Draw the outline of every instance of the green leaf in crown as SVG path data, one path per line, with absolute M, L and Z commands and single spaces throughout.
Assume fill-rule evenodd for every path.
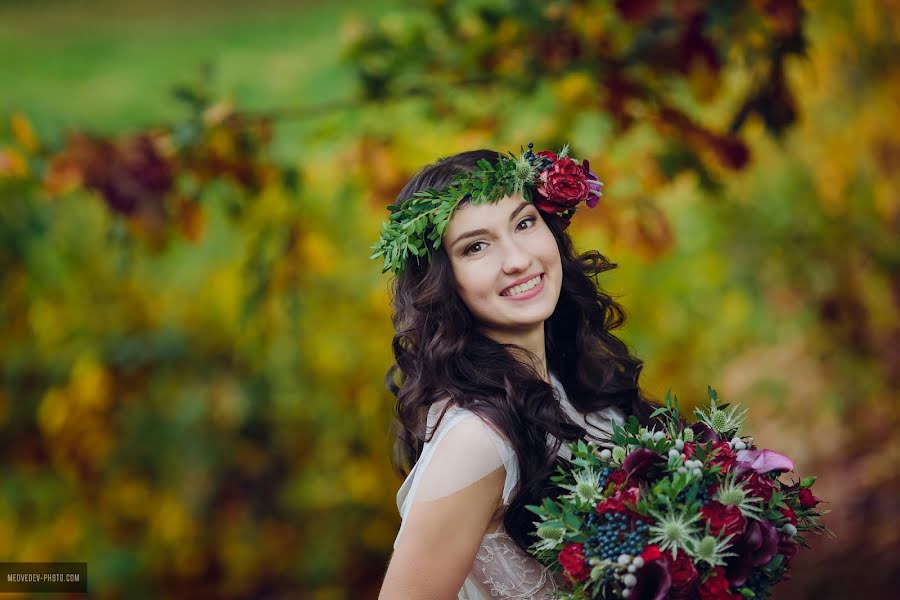
M 383 272 L 392 271 L 399 275 L 411 256 L 431 258 L 430 252 L 439 248 L 449 222 L 459 204 L 467 200 L 474 205 L 494 203 L 507 196 L 521 196 L 545 213 L 559 215 L 565 227 L 581 201 L 593 208 L 602 196 L 603 184 L 591 169 L 588 161 L 579 162 L 568 156 L 568 145 L 557 154 L 546 151 L 533 153 L 533 144 L 529 142 L 527 150 L 521 150 L 518 156 L 512 153 L 507 156 L 499 154 L 496 166 L 483 159 L 478 162 L 474 170 L 456 175 L 451 183 L 442 190 L 431 188 L 418 192 L 401 204 L 387 206 L 391 216 L 383 225 L 379 240 L 373 246 L 372 259 L 383 257 Z

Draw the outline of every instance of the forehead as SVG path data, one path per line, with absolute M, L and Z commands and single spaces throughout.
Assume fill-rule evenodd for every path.
M 468 202 L 456 208 L 444 235 L 445 239 L 473 229 L 490 228 L 506 224 L 510 216 L 525 200 L 520 194 L 515 196 L 506 196 L 495 203 L 490 203 L 474 205 Z

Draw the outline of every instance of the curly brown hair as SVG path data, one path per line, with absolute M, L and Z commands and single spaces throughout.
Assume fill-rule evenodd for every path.
M 388 388 L 396 396 L 393 465 L 399 474 L 406 476 L 421 453 L 426 437 L 426 420 L 431 404 L 445 399 L 480 416 L 504 436 L 516 453 L 521 481 L 504 515 L 504 528 L 524 551 L 534 541 L 530 535 L 533 516 L 525 507 L 555 493 L 548 481 L 560 459 L 556 456 L 562 443 L 583 438 L 587 432 L 570 420 L 556 400 L 552 389 L 522 357 L 521 348 L 496 342 L 481 333 L 476 321 L 456 291 L 449 257 L 443 247 L 431 251 L 431 259 L 411 260 L 393 282 L 394 363 L 385 377 Z M 646 423 L 653 408 L 641 392 L 638 381 L 643 362 L 631 355 L 626 345 L 610 332 L 624 323 L 624 310 L 596 282 L 598 274 L 617 267 L 596 250 L 577 254 L 559 216 L 540 213 L 557 241 L 561 259 L 563 278 L 558 304 L 544 326 L 548 368 L 562 383 L 573 406 L 584 415 L 614 406 Z M 453 155 L 423 169 L 409 181 L 397 198 L 398 205 L 420 190 L 446 188 L 457 174 L 473 170 L 481 158 L 495 164 L 500 154 L 490 150 L 476 150 Z M 554 446 L 547 445 L 547 433 L 556 439 Z

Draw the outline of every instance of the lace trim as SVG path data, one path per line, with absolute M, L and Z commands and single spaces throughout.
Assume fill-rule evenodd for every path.
M 483 576 L 483 583 L 489 587 L 491 596 L 512 600 L 530 600 L 536 598 L 540 591 L 552 592 L 557 590 L 554 578 L 548 578 L 549 571 L 534 559 L 524 554 L 505 532 L 500 531 L 485 535 L 485 540 L 476 555 L 476 566 Z

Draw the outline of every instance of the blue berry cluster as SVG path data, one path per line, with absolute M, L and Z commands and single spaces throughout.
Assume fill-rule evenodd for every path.
M 608 478 L 614 469 L 608 466 L 600 469 L 598 475 L 599 473 L 599 489 L 603 491 L 606 487 Z
M 621 554 L 638 555 L 646 545 L 648 537 L 648 524 L 642 521 L 636 520 L 623 513 L 607 513 L 600 515 L 593 513 L 588 517 L 587 526 L 590 533 L 584 547 L 586 559 L 595 557 L 608 560 L 616 560 Z
M 542 171 L 549 167 L 552 162 L 550 159 L 534 154 L 533 150 L 534 144 L 529 141 L 527 153 L 526 151 L 525 156 L 531 166 L 535 166 L 535 162 L 537 161 L 537 166 L 539 171 Z

